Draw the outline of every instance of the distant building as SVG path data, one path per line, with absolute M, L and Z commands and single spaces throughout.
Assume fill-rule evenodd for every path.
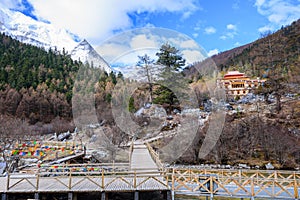
M 238 71 L 230 71 L 226 74 L 225 74 L 223 78 L 217 80 L 217 86 L 220 88 L 224 88 L 226 91 L 227 96 L 233 96 L 233 97 L 246 95 L 247 94 L 252 90 L 258 88 L 258 86 L 262 85 L 265 81 L 258 78 L 256 79 L 251 79 L 244 73 L 242 73 Z

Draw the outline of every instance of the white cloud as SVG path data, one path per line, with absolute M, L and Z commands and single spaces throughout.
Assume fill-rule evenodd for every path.
M 193 12 L 189 11 L 188 11 L 184 13 L 183 14 L 181 20 L 183 20 L 187 19 L 191 16 Z
M 214 50 L 211 50 L 206 54 L 210 57 L 219 53 L 219 50 L 217 49 L 212 49 Z
M 219 38 L 222 40 L 232 39 L 238 34 L 237 31 L 237 26 L 233 24 L 228 24 L 226 27 L 227 31 Z
M 135 50 L 130 50 L 124 53 L 118 57 L 117 57 L 111 62 L 115 65 L 120 65 L 120 66 L 124 65 L 128 65 L 135 66 L 139 60 L 138 57 L 139 56 L 141 56 L 146 54 L 152 59 L 156 59 L 155 54 L 157 51 L 157 49 L 133 49 Z
M 180 48 L 185 49 L 186 48 L 190 49 L 191 48 L 198 48 L 198 44 L 193 40 L 185 40 L 187 41 L 182 41 L 180 44 Z
M 150 28 L 154 28 L 156 26 L 150 23 L 147 23 L 144 27 Z
M 216 29 L 214 27 L 210 26 L 210 27 L 205 28 L 205 34 L 209 34 L 208 35 L 216 33 Z
M 199 31 L 201 28 L 199 26 L 195 26 L 194 29 L 195 31 Z
M 274 28 L 268 25 L 266 26 L 261 27 L 257 30 L 261 33 L 263 33 L 268 32 L 273 30 Z
M 196 38 L 200 35 L 198 33 L 194 33 L 192 34 L 194 38 Z
M 240 42 L 237 42 L 233 45 L 237 47 L 242 45 L 240 43 Z
M 157 1 L 141 0 L 137 1 L 127 0 L 113 0 L 109 1 L 105 0 L 48 0 L 27 0 L 35 7 L 35 15 L 40 19 L 48 20 L 49 21 L 57 26 L 65 28 L 77 34 L 83 38 L 87 38 L 90 40 L 98 40 L 100 41 L 112 35 L 113 32 L 117 30 L 125 30 L 133 27 L 131 19 L 128 14 L 135 12 L 141 13 L 142 12 L 174 12 L 181 13 L 184 18 L 189 17 L 191 13 L 197 10 L 197 6 L 194 4 L 195 0 L 188 0 L 184 1 L 180 0 L 165 0 Z
M 204 54 L 202 48 L 193 40 L 189 37 L 181 33 L 171 30 L 167 29 L 155 28 L 145 28 L 141 29 L 137 29 L 125 32 L 119 35 L 115 36 L 111 38 L 107 41 L 96 48 L 99 54 L 110 64 L 114 66 L 119 65 L 127 66 L 136 64 L 138 60 L 138 55 L 143 55 L 146 53 L 153 59 L 157 59 L 155 53 L 159 51 L 161 45 L 167 42 L 172 46 L 176 47 L 187 61 L 187 64 L 191 64 L 204 58 Z
M 265 0 L 256 0 L 255 6 L 259 7 L 263 5 L 265 2 Z
M 235 36 L 236 35 L 238 34 L 235 32 L 227 32 L 227 33 L 221 36 L 220 39 L 225 40 L 229 39 L 233 39 Z
M 198 20 L 194 26 L 194 30 L 197 31 L 201 30 L 201 28 L 205 22 L 204 22 L 200 20 Z
M 236 31 L 237 30 L 237 26 L 232 24 L 229 24 L 226 26 L 228 30 L 231 30 Z
M 198 61 L 202 61 L 205 57 L 200 51 L 196 50 L 183 50 L 182 52 L 183 56 L 186 60 L 187 64 L 192 64 Z
M 226 40 L 227 38 L 227 36 L 225 35 L 223 35 L 221 36 L 220 37 L 221 40 Z
M 156 38 L 152 35 L 140 34 L 142 35 L 137 35 L 132 38 L 130 45 L 131 49 L 137 49 L 141 47 L 141 45 L 142 45 L 149 48 L 154 48 L 159 46 L 159 45 L 156 40 Z
M 300 3 L 299 1 L 287 0 L 256 0 L 255 5 L 256 6 L 259 13 L 267 18 L 269 22 L 269 24 L 259 29 L 260 32 L 264 31 L 273 30 L 277 29 L 283 25 L 288 25 L 292 22 L 300 18 Z
M 112 60 L 116 59 L 116 57 L 124 54 L 124 52 L 126 52 L 130 51 L 130 49 L 129 47 L 122 44 L 114 43 L 106 43 L 102 45 L 101 48 L 96 48 L 96 50 L 106 61 L 110 63 Z

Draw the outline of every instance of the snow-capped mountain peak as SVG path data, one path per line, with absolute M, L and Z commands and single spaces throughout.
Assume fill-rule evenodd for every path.
M 57 28 L 51 24 L 46 22 L 38 21 L 20 12 L 7 9 L 0 8 L 0 32 L 5 34 L 24 43 L 30 44 L 36 46 L 41 47 L 47 50 L 51 48 L 56 49 L 60 51 L 64 50 L 71 55 L 74 60 L 80 60 L 85 63 L 88 62 L 95 67 L 99 67 L 109 72 L 113 71 L 105 61 L 94 49 L 85 39 L 78 44 L 77 36 L 64 29 Z
M 95 50 L 85 39 L 82 41 L 72 50 L 71 55 L 72 59 L 82 61 L 83 63 L 87 62 L 94 67 L 99 67 L 108 72 L 110 72 L 112 71 L 109 65 Z
M 65 49 L 67 51 L 71 51 L 78 43 L 73 39 L 74 35 L 70 34 L 67 30 L 63 29 L 56 28 L 51 24 L 40 21 L 35 20 L 27 16 L 20 12 L 7 9 L 0 8 L 0 32 L 4 33 L 24 43 L 31 44 L 35 46 L 42 47 L 46 49 L 53 48 L 57 48 L 57 50 L 61 50 Z

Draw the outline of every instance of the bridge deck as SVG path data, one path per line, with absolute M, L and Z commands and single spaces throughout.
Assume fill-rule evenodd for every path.
M 40 168 L 39 173 L 31 174 L 12 174 L 6 177 L 0 177 L 0 193 L 28 193 L 37 192 L 41 193 L 52 192 L 105 192 L 120 191 L 124 192 L 141 191 L 157 191 L 170 190 L 167 180 L 159 173 L 159 168 L 153 160 L 148 150 L 146 145 L 141 142 L 135 142 L 131 154 L 130 169 L 126 165 L 122 166 L 110 166 L 99 165 L 97 166 L 88 164 L 79 166 L 69 165 L 56 165 L 56 168 L 48 167 L 44 167 Z M 80 171 L 73 172 L 76 167 Z
M 152 158 L 145 144 L 144 144 L 136 142 L 134 144 L 133 151 L 131 157 L 131 169 L 140 171 L 143 169 L 149 169 L 158 170 L 158 167 Z
M 96 166 L 92 164 L 79 165 L 80 170 L 84 168 L 88 171 L 79 170 L 74 172 L 73 169 L 79 167 L 76 165 L 62 165 L 56 166 L 55 170 L 49 170 L 41 168 L 38 173 L 32 174 L 11 174 L 5 177 L 0 177 L 0 193 L 45 193 L 58 192 L 62 193 L 83 192 L 125 192 L 148 191 L 168 191 L 172 190 L 175 194 L 181 194 L 201 196 L 215 196 L 245 198 L 268 198 L 273 199 L 277 198 L 284 199 L 299 199 L 300 185 L 300 171 L 272 171 L 232 170 L 172 168 L 166 169 L 159 160 L 158 156 L 151 147 L 140 142 L 135 142 L 132 147 L 130 163 L 108 166 L 103 164 Z

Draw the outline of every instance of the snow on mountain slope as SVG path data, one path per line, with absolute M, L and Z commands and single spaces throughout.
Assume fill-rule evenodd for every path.
M 0 32 L 10 36 L 13 38 L 25 43 L 44 48 L 47 50 L 50 48 L 55 49 L 61 51 L 65 49 L 67 53 L 71 54 L 73 60 L 80 60 L 83 62 L 88 62 L 96 67 L 100 67 L 108 72 L 111 72 L 111 68 L 109 66 L 105 61 L 94 49 L 85 39 L 80 43 L 76 41 L 77 36 L 71 33 L 64 29 L 60 29 L 55 27 L 51 24 L 35 20 L 17 11 L 13 11 L 6 9 L 0 8 Z
M 64 49 L 69 52 L 79 43 L 74 40 L 75 35 L 74 35 L 63 29 L 55 28 L 52 24 L 44 23 L 46 22 L 37 21 L 17 11 L 13 11 L 6 9 L 0 8 L 0 32 L 4 33 L 24 43 L 31 44 L 35 46 L 43 47 L 46 49 L 53 48 L 57 47 L 57 50 L 63 50 Z
M 71 55 L 72 59 L 82 61 L 83 63 L 87 62 L 95 67 L 99 67 L 103 69 L 108 72 L 110 72 L 112 71 L 109 65 L 95 50 L 86 40 L 84 40 L 81 42 L 72 50 Z
M 51 24 L 35 20 L 17 11 L 13 11 L 6 9 L 0 8 L 0 32 L 10 36 L 13 38 L 25 43 L 44 48 L 47 50 L 50 48 L 60 50 L 61 52 L 64 48 L 67 53 L 71 54 L 73 60 L 80 60 L 83 62 L 88 62 L 96 67 L 100 67 L 108 72 L 112 71 L 108 64 L 105 61 L 94 49 L 85 39 L 80 43 L 76 41 L 77 36 L 71 33 L 64 29 L 59 29 L 55 27 Z

